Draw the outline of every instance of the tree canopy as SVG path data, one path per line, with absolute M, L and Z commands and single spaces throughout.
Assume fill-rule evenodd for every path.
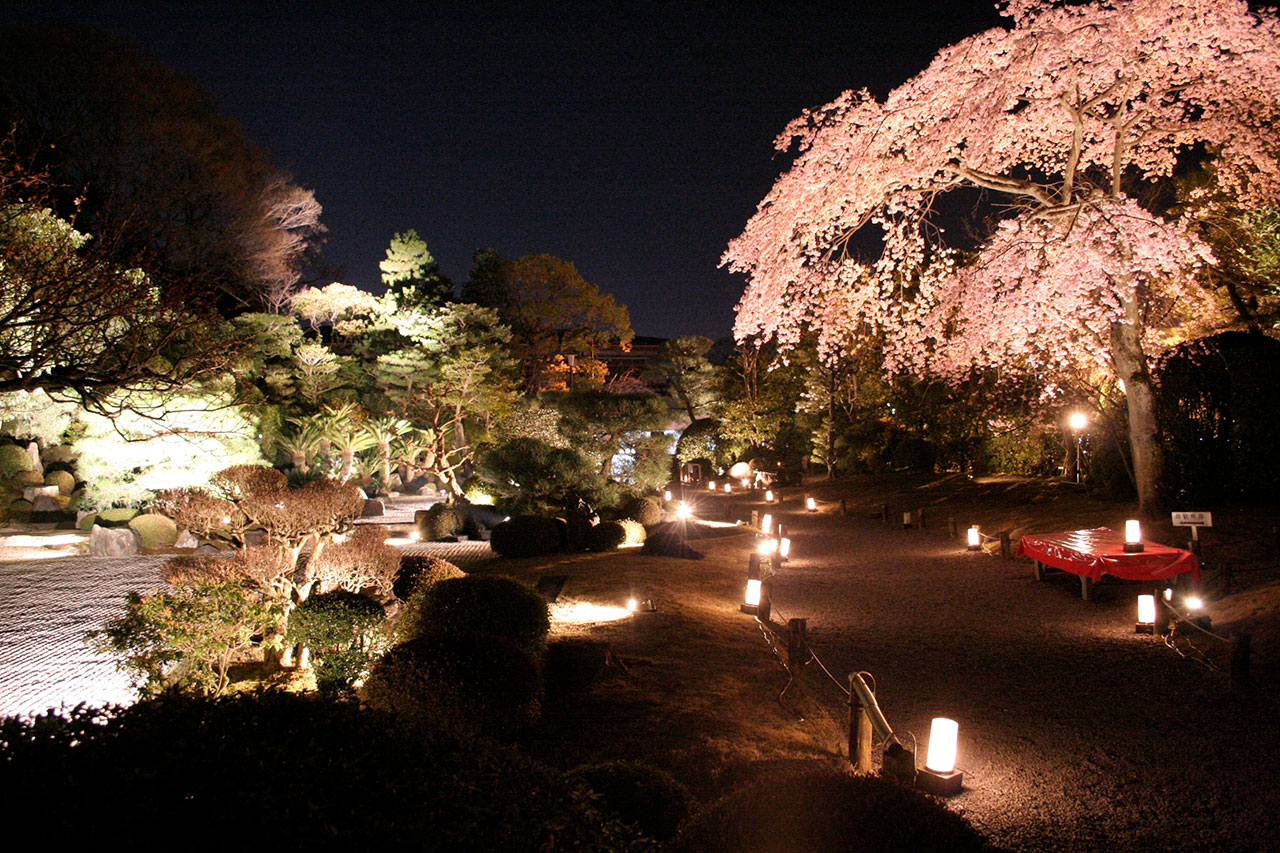
M 1158 0 L 1064 6 L 1042 0 L 1012 0 L 1005 8 L 1014 25 L 981 33 L 940 52 L 929 67 L 879 102 L 866 91 L 851 91 L 793 121 L 776 142 L 781 151 L 797 144 L 799 154 L 723 257 L 726 265 L 750 277 L 734 325 L 737 337 L 768 336 L 792 347 L 807 327 L 818 328 L 820 349 L 831 354 L 843 334 L 866 328 L 884 329 L 886 367 L 960 374 L 982 364 L 1045 371 L 1083 365 L 1125 382 L 1136 477 L 1143 506 L 1149 506 L 1159 472 L 1146 354 L 1154 347 L 1220 321 L 1216 295 L 1200 286 L 1199 273 L 1215 259 L 1198 229 L 1198 215 L 1225 197 L 1246 208 L 1272 203 L 1280 190 L 1280 140 L 1272 129 L 1280 111 L 1280 29 L 1272 13 L 1251 11 L 1243 0 L 1205 0 L 1172 4 Z M 1002 206 L 976 242 L 946 231 L 938 216 L 947 195 L 976 190 Z M 1171 183 L 1194 168 L 1202 179 L 1173 199 L 1151 188 Z M 870 241 L 880 251 L 859 252 Z

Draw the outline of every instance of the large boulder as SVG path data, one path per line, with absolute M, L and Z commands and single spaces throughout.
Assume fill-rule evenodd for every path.
M 46 472 L 44 479 L 45 485 L 56 486 L 60 494 L 67 496 L 71 495 L 75 489 L 75 477 L 68 471 L 59 469 Z
M 25 448 L 12 444 L 0 445 L 0 480 L 11 480 L 20 472 L 28 472 L 33 470 L 32 462 Z
M 123 557 L 138 554 L 139 543 L 137 535 L 133 530 L 127 527 L 117 528 L 106 528 L 95 524 L 90 532 L 87 545 L 89 555 L 96 557 Z

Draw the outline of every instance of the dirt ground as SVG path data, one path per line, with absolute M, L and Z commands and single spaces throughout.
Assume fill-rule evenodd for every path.
M 1135 585 L 1103 582 L 1090 602 L 1080 600 L 1076 578 L 1059 573 L 1037 583 L 1028 562 L 1001 560 L 995 549 L 971 554 L 948 536 L 947 519 L 1013 533 L 1121 525 L 1133 507 L 1096 500 L 1070 486 L 1044 481 L 943 477 L 811 484 L 820 512 L 803 512 L 802 489 L 787 493 L 781 512 L 749 495 L 696 495 L 698 515 L 722 522 L 768 509 L 787 526 L 794 554 L 773 582 L 774 626 L 789 616 L 807 618 L 811 645 L 830 676 L 813 663 L 780 700 L 789 678 L 755 619 L 738 612 L 754 535 L 745 529 L 693 544 L 707 554 L 700 562 L 626 553 L 563 556 L 547 562 L 496 560 L 491 568 L 527 578 L 567 575 L 554 633 L 607 640 L 619 663 L 612 676 L 580 694 L 549 701 L 543 727 L 526 746 L 537 755 L 562 766 L 614 758 L 641 758 L 673 771 L 705 802 L 745 782 L 796 764 L 844 761 L 846 730 L 843 686 L 850 671 L 870 672 L 888 721 L 905 742 L 918 737 L 921 765 L 931 716 L 950 716 L 959 722 L 964 791 L 947 802 L 1000 845 L 1015 850 L 1270 850 L 1280 838 L 1280 728 L 1274 724 L 1280 690 L 1272 669 L 1255 659 L 1256 692 L 1232 692 L 1227 675 L 1195 660 L 1197 648 L 1210 652 L 1216 641 L 1199 636 L 1179 653 L 1150 635 L 1134 634 Z M 1233 586 L 1252 589 L 1210 603 L 1214 633 L 1229 630 L 1227 616 L 1252 628 L 1259 651 L 1274 649 L 1278 597 L 1264 567 L 1275 562 L 1266 534 L 1252 549 L 1236 547 Z M 1215 534 L 1222 543 L 1270 528 L 1274 510 L 1245 513 L 1215 512 Z M 655 600 L 656 612 L 613 618 L 631 594 Z M 1187 532 L 1155 524 L 1146 526 L 1146 538 L 1178 545 Z M 903 530 L 897 512 L 924 506 L 927 528 Z M 1222 594 L 1222 580 L 1208 571 L 1203 586 L 1208 598 Z M 892 507 L 889 525 L 876 516 L 884 503 Z

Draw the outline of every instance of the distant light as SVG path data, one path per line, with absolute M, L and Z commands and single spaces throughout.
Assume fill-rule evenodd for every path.
M 676 512 L 678 518 L 683 520 L 689 518 L 691 514 L 691 509 L 683 500 L 678 506 Z
M 817 510 L 816 499 L 809 495 L 806 499 L 806 508 L 808 512 L 816 512 Z
M 664 501 L 669 502 L 672 500 L 672 490 L 664 490 Z
M 975 525 L 969 528 L 967 532 L 967 548 L 971 551 L 981 550 L 981 536 L 979 526 Z
M 616 621 L 631 616 L 633 612 L 627 608 L 614 605 L 604 605 L 583 601 L 561 599 L 549 605 L 549 615 L 553 623 L 563 625 L 586 624 Z
M 1069 417 L 1068 423 L 1071 429 L 1078 432 L 1084 429 L 1088 424 L 1088 419 L 1082 412 L 1074 412 Z
M 420 540 L 420 533 L 416 529 L 409 532 L 408 539 L 415 542 Z
M 1173 588 L 1170 587 L 1163 590 L 1163 596 L 1164 600 L 1170 602 L 1173 600 L 1173 596 L 1174 592 Z
M 710 480 L 708 483 L 708 491 L 716 491 L 716 485 L 714 480 Z
M 732 492 L 732 488 L 730 483 L 726 482 L 724 485 L 724 492 L 728 494 Z
M 772 528 L 772 515 L 769 513 L 765 513 L 761 519 L 761 528 L 762 532 L 767 534 L 771 532 Z
M 788 558 L 791 545 L 791 539 L 784 537 L 778 543 L 778 549 L 779 555 L 783 558 Z
M 633 597 L 629 597 L 627 601 L 627 610 L 633 613 L 637 611 L 639 606 L 639 603 L 637 599 Z
M 1203 608 L 1203 600 L 1197 596 L 1190 596 L 1185 599 L 1184 603 L 1189 610 L 1199 610 Z
M 765 495 L 765 501 L 769 503 L 774 502 L 774 492 L 771 490 L 766 490 Z
M 757 546 L 757 552 L 762 555 L 770 555 L 778 548 L 778 542 L 776 539 L 768 538 L 760 541 Z

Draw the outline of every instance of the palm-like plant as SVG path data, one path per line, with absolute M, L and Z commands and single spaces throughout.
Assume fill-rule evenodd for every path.
M 295 429 L 290 433 L 280 435 L 276 442 L 276 449 L 288 454 L 294 467 L 305 474 L 309 469 L 310 460 L 320 452 L 324 436 L 322 426 L 310 417 L 301 419 L 292 419 L 288 421 Z
M 356 453 L 375 446 L 377 440 L 365 429 L 367 414 L 362 407 L 354 403 L 343 403 L 325 406 L 320 416 L 320 421 L 324 428 L 324 434 L 334 450 L 339 453 L 341 461 L 340 466 L 335 478 L 342 484 L 351 478 Z
M 367 421 L 364 428 L 373 441 L 376 448 L 384 486 L 390 482 L 392 462 L 392 445 L 397 439 L 413 431 L 413 424 L 407 420 L 389 415 Z

